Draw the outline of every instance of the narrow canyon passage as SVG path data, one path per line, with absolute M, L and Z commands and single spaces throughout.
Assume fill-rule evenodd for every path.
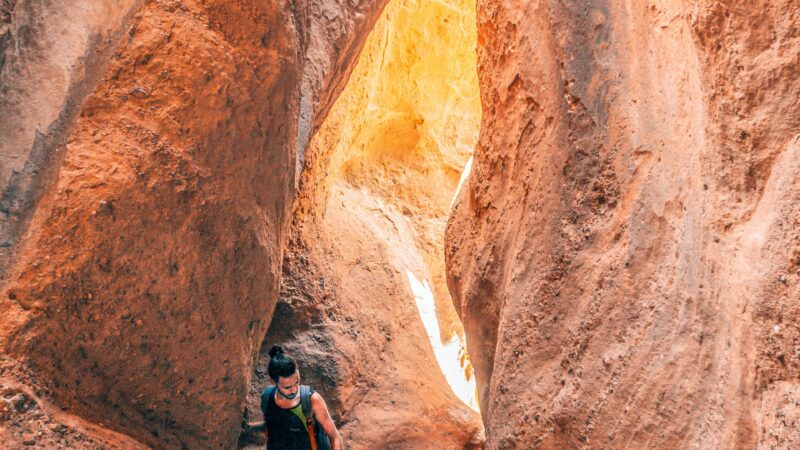
M 70 2 L 7 0 L 0 2 L 0 448 L 211 449 L 258 446 L 258 436 L 242 433 L 242 411 L 259 420 L 258 395 L 267 384 L 265 349 L 279 343 L 299 362 L 303 381 L 322 392 L 351 449 L 800 449 L 800 76 L 800 0 L 368 0 L 75 0 Z
M 281 296 L 259 358 L 249 396 L 249 416 L 260 417 L 259 394 L 270 382 L 266 371 L 269 347 L 280 343 L 299 361 L 303 381 L 322 391 L 350 449 L 393 448 L 472 448 L 482 444 L 482 430 L 475 393 L 475 382 L 462 327 L 449 296 L 444 270 L 444 230 L 457 189 L 477 139 L 481 114 L 476 68 L 475 2 L 471 0 L 436 2 L 406 0 L 390 2 L 370 35 L 351 78 L 309 146 L 284 263 Z

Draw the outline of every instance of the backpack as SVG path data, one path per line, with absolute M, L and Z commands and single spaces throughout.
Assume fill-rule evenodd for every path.
M 301 385 L 300 389 L 301 405 L 302 413 L 305 419 L 306 425 L 309 435 L 312 450 L 331 450 L 331 446 L 329 438 L 322 428 L 315 419 L 310 401 L 313 391 L 308 385 Z M 276 388 L 274 385 L 269 395 L 274 396 Z

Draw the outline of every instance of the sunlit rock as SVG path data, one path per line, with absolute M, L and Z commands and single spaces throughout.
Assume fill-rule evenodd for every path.
M 310 145 L 285 264 L 281 299 L 265 342 L 251 393 L 251 413 L 258 417 L 257 395 L 269 382 L 266 372 L 268 347 L 281 343 L 300 361 L 302 377 L 322 392 L 336 416 L 349 447 L 357 449 L 397 448 L 426 450 L 476 448 L 482 445 L 482 427 L 476 408 L 473 373 L 465 347 L 463 331 L 444 282 L 443 235 L 452 199 L 479 132 L 480 108 L 475 65 L 475 13 L 472 1 L 431 2 L 406 0 L 390 3 L 374 28 L 347 85 Z

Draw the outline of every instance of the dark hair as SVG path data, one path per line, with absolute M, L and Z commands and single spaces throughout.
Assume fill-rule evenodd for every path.
M 268 365 L 268 373 L 271 379 L 277 384 L 279 377 L 290 377 L 296 372 L 297 368 L 295 361 L 284 354 L 284 351 L 281 346 L 273 345 L 269 352 L 271 358 Z

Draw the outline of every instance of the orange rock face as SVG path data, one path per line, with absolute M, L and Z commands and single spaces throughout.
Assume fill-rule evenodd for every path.
M 235 446 L 245 399 L 266 385 L 266 363 L 259 346 L 281 343 L 299 360 L 303 377 L 324 394 L 351 448 L 456 449 L 482 447 L 480 417 L 457 399 L 437 365 L 436 342 L 463 342 L 462 319 L 478 384 L 487 448 L 800 448 L 800 109 L 800 0 L 575 0 L 478 0 L 476 29 L 468 0 L 396 1 L 364 55 L 364 72 L 354 64 L 387 1 L 262 0 L 1 0 L 0 5 L 0 441 L 7 447 L 217 448 Z M 420 317 L 420 286 L 427 290 L 438 313 L 434 334 Z M 480 127 L 471 173 L 449 211 Z M 471 87 L 478 66 L 480 105 Z M 469 43 L 477 35 L 477 61 Z
M 425 273 L 425 266 L 414 243 L 415 231 L 401 212 L 386 205 L 381 198 L 343 184 L 336 184 L 330 192 L 330 201 L 319 207 L 326 211 L 323 219 L 303 221 L 288 247 L 281 298 L 263 346 L 253 383 L 250 401 L 251 417 L 260 418 L 259 394 L 272 383 L 267 374 L 268 350 L 272 344 L 282 344 L 297 361 L 303 382 L 312 385 L 324 396 L 348 448 L 360 450 L 379 449 L 423 449 L 437 448 L 453 450 L 482 448 L 482 426 L 478 415 L 454 395 L 438 365 L 415 304 L 414 293 L 409 285 L 407 271 Z
M 761 2 L 483 1 L 478 7 L 479 69 L 484 117 L 471 175 L 458 200 L 446 232 L 449 285 L 466 329 L 478 380 L 488 448 L 792 448 L 800 445 L 795 420 L 800 399 L 798 338 L 798 173 L 800 118 L 795 102 L 800 95 L 800 2 Z
M 12 130 L 13 140 L 3 142 L 3 268 L 5 276 L 0 303 L 0 341 L 3 351 L 2 377 L 31 385 L 77 414 L 158 447 L 208 448 L 233 445 L 239 433 L 242 408 L 253 362 L 276 299 L 284 243 L 294 191 L 295 167 L 304 149 L 303 134 L 309 134 L 344 82 L 366 34 L 382 8 L 382 2 L 351 6 L 320 2 L 207 2 L 160 0 L 127 6 L 135 15 L 127 20 L 121 5 L 84 1 L 65 17 L 60 16 L 61 6 L 38 5 L 22 0 L 3 4 L 3 130 Z M 113 45 L 113 58 L 94 65 L 78 63 L 85 53 L 96 52 L 96 33 L 121 36 Z M 42 139 L 33 137 L 34 125 L 56 131 Z M 63 42 L 49 36 L 49 26 L 65 28 Z M 81 97 L 72 87 L 97 80 Z M 69 70 L 101 71 L 77 76 Z M 43 79 L 25 79 L 26 69 Z
M 431 320 L 438 326 L 433 345 L 463 342 L 463 332 L 446 290 L 443 253 L 444 227 L 460 175 L 477 138 L 480 112 L 475 65 L 474 1 L 452 1 L 445 4 L 413 0 L 401 0 L 388 5 L 369 38 L 346 87 L 312 140 L 302 179 L 284 265 L 281 299 L 264 343 L 251 390 L 250 413 L 260 418 L 259 393 L 272 383 L 267 372 L 269 347 L 280 343 L 299 363 L 302 380 L 321 392 L 339 426 L 348 449 L 482 449 L 482 427 L 479 415 L 455 395 L 441 369 L 418 305 L 422 291 L 428 294 L 437 314 Z M 463 378 L 469 366 L 453 357 L 451 362 Z
M 81 5 L 70 3 L 47 4 L 35 1 L 4 0 L 0 6 L 0 130 L 0 216 L 0 280 L 5 279 L 6 271 L 17 248 L 16 244 L 24 234 L 40 197 L 57 171 L 63 153 L 56 150 L 67 135 L 84 99 L 101 77 L 105 65 L 125 31 L 132 15 L 142 2 L 130 0 L 112 1 L 83 1 Z

